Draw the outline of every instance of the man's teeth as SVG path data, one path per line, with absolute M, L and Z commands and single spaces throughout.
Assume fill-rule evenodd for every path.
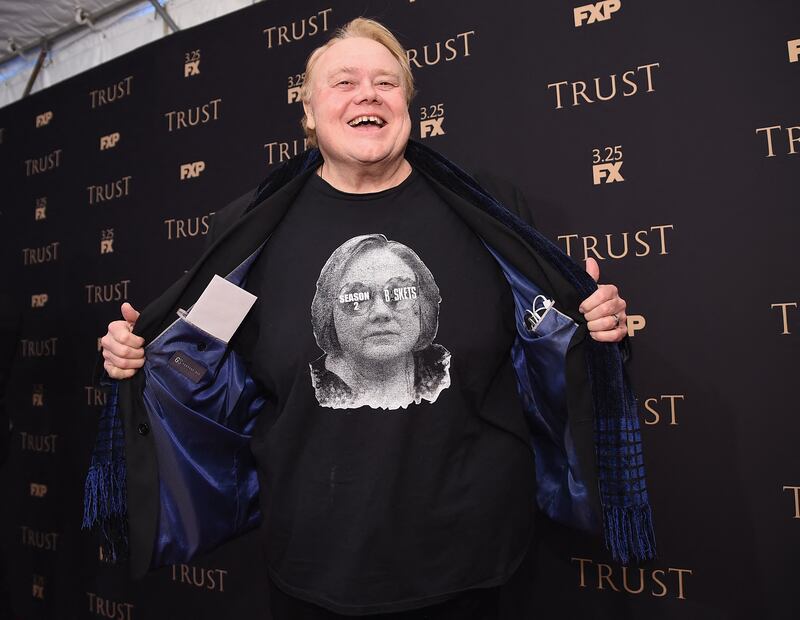
M 386 123 L 378 117 L 374 116 L 360 116 L 348 122 L 348 124 L 352 127 L 364 124 L 371 123 L 376 125 L 381 128 Z

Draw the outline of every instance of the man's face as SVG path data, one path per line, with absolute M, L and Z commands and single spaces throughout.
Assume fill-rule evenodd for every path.
M 308 126 L 316 131 L 319 147 L 327 164 L 351 166 L 393 162 L 401 160 L 410 135 L 411 124 L 401 79 L 401 67 L 386 47 L 375 41 L 363 38 L 350 38 L 336 42 L 321 55 L 314 69 L 310 100 L 304 104 Z
M 422 294 L 413 271 L 401 258 L 384 247 L 367 251 L 353 259 L 343 275 L 337 297 L 334 301 L 334 325 L 343 356 L 357 364 L 386 361 L 409 354 L 417 342 L 420 332 L 420 315 L 418 295 Z

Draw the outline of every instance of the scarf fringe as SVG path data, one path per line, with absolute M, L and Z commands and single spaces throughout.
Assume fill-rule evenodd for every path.
M 648 503 L 644 505 L 626 508 L 607 506 L 603 507 L 605 542 L 614 560 L 627 566 L 632 559 L 638 562 L 654 559 L 656 554 L 656 548 L 651 508 Z
M 105 520 L 126 515 L 127 510 L 126 503 L 126 472 L 125 461 L 112 463 L 92 463 L 87 474 L 84 489 L 84 512 L 82 524 L 82 529 L 91 529 Z
M 595 404 L 595 455 L 597 460 L 599 493 L 603 519 L 605 542 L 615 561 L 626 563 L 632 558 L 642 561 L 656 557 L 655 536 L 647 493 L 636 402 L 618 349 L 608 344 L 588 341 L 586 358 Z M 473 178 L 439 154 L 418 142 L 410 141 L 405 154 L 414 165 L 429 171 L 434 177 L 445 178 L 450 189 L 468 200 L 477 200 L 482 208 L 532 243 L 532 248 L 586 298 L 598 287 L 585 271 L 549 240 L 515 216 L 481 188 Z
M 128 546 L 127 502 L 126 489 L 126 464 L 124 456 L 124 436 L 117 403 L 118 386 L 115 380 L 108 391 L 106 403 L 101 413 L 98 432 L 84 486 L 84 509 L 81 529 L 98 529 L 102 535 L 101 546 L 103 559 L 114 563 L 127 556 Z
M 641 449 L 641 438 L 635 400 L 618 350 L 608 345 L 589 342 L 586 353 L 590 380 L 595 401 L 595 443 L 605 542 L 614 560 L 626 564 L 633 559 L 639 562 L 655 558 L 656 553 L 654 528 L 647 493 Z M 100 419 L 100 428 L 85 486 L 83 528 L 100 527 L 109 559 L 114 561 L 127 554 L 128 538 L 124 437 L 117 407 L 117 381 L 112 381 L 112 389 Z M 597 288 L 583 269 L 546 238 L 514 216 L 481 188 L 472 178 L 439 154 L 418 143 L 410 141 L 406 153 L 412 164 L 446 179 L 451 189 L 465 198 L 479 201 L 481 207 L 522 236 L 528 238 L 537 252 L 585 297 Z M 319 164 L 321 158 L 318 150 L 312 149 L 277 168 L 259 186 L 247 210 L 251 210 L 289 180 L 303 171 Z

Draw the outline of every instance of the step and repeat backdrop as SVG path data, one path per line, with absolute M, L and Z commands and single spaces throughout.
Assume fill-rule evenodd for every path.
M 2 555 L 13 618 L 112 618 L 122 620 L 268 618 L 263 563 L 253 535 L 232 542 L 191 564 L 167 567 L 135 582 L 101 555 L 96 537 L 80 531 L 83 483 L 104 394 L 91 383 L 99 339 L 125 299 L 142 308 L 198 258 L 214 212 L 258 183 L 275 166 L 304 150 L 299 97 L 305 58 L 339 26 L 361 14 L 388 24 L 406 46 L 420 91 L 410 106 L 414 136 L 470 170 L 486 170 L 517 183 L 539 228 L 578 262 L 592 256 L 600 262 L 603 281 L 617 283 L 629 303 L 630 369 L 638 394 L 660 558 L 641 567 L 614 564 L 599 542 L 541 519 L 519 596 L 533 601 L 525 618 L 739 619 L 799 616 L 800 482 L 798 383 L 800 328 L 800 269 L 797 254 L 800 165 L 800 8 L 794 0 L 725 3 L 601 1 L 597 3 L 427 0 L 266 2 L 161 40 L 0 110 L 0 200 L 3 366 L 10 368 L 5 401 L 13 428 L 7 461 L 2 470 Z

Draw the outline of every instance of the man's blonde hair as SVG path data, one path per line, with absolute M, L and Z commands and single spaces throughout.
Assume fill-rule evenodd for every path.
M 364 18 L 356 18 L 338 29 L 325 44 L 315 49 L 309 56 L 306 63 L 304 84 L 301 88 L 301 100 L 307 103 L 311 96 L 313 71 L 320 56 L 330 47 L 338 41 L 351 38 L 366 38 L 377 42 L 384 46 L 400 64 L 401 70 L 400 79 L 408 105 L 415 94 L 414 87 L 414 81 L 410 65 L 405 50 L 395 36 L 384 26 L 375 20 Z M 307 126 L 307 118 L 304 113 L 301 123 L 307 139 L 310 146 L 317 146 L 316 131 Z

